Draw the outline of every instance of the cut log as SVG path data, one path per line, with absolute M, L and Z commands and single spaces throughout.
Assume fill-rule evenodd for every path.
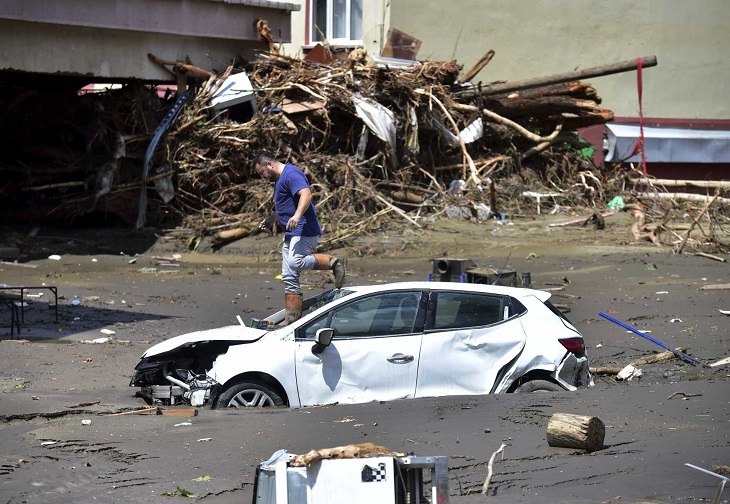
M 603 446 L 605 435 L 605 425 L 601 420 L 596 417 L 568 414 L 562 413 L 555 413 L 550 419 L 547 428 L 547 439 L 549 446 L 583 449 L 592 452 L 601 449 Z

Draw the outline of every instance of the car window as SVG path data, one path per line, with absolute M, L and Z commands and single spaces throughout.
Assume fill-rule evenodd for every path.
M 510 311 L 505 309 L 507 299 L 503 296 L 460 292 L 436 292 L 435 313 L 433 319 L 433 329 L 439 330 L 448 329 L 454 329 L 487 325 L 496 323 L 508 317 Z
M 416 319 L 421 293 L 420 291 L 400 291 L 372 295 L 349 303 L 332 311 L 331 313 L 318 318 L 310 323 L 303 331 L 304 338 L 313 339 L 318 329 L 330 326 L 335 331 L 334 338 L 340 338 L 373 337 L 412 333 Z

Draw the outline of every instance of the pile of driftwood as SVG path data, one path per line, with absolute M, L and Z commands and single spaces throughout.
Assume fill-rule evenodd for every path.
M 527 189 L 561 190 L 564 204 L 592 206 L 604 201 L 603 177 L 583 150 L 587 147 L 574 132 L 577 127 L 603 123 L 613 118 L 611 111 L 600 107 L 600 99 L 592 85 L 577 80 L 545 79 L 546 84 L 522 90 L 523 83 L 479 87 L 458 85 L 461 67 L 454 62 L 423 62 L 407 68 L 390 68 L 374 63 L 360 50 L 346 60 L 324 65 L 268 53 L 260 56 L 248 73 L 257 95 L 258 112 L 249 122 L 239 123 L 210 112 L 210 99 L 222 77 L 208 81 L 184 110 L 168 139 L 169 163 L 176 169 L 177 197 L 171 204 L 186 216 L 184 226 L 199 238 L 210 234 L 218 244 L 256 232 L 256 224 L 273 209 L 270 186 L 257 178 L 251 162 L 261 147 L 303 168 L 309 177 L 326 233 L 320 243 L 324 248 L 345 245 L 351 238 L 386 226 L 403 225 L 419 227 L 422 217 L 437 215 L 452 206 L 466 207 L 475 217 L 478 209 L 488 209 L 486 213 L 518 214 L 534 212 L 533 201 L 521 195 Z

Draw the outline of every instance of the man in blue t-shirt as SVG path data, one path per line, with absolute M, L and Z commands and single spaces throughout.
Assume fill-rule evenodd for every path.
M 293 322 L 301 317 L 302 309 L 302 295 L 300 285 L 300 271 L 305 270 L 333 270 L 335 286 L 338 290 L 344 285 L 346 278 L 346 260 L 323 254 L 313 254 L 322 230 L 318 221 L 310 187 L 306 176 L 301 169 L 290 163 L 284 164 L 278 161 L 265 151 L 260 151 L 256 156 L 254 163 L 255 170 L 262 178 L 275 181 L 274 200 L 277 220 L 286 231 L 282 251 L 282 281 L 284 283 L 286 316 L 283 326 Z M 258 227 L 265 227 L 265 220 Z

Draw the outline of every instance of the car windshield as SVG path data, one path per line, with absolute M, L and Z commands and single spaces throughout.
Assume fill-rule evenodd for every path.
M 355 291 L 344 289 L 332 289 L 310 298 L 306 299 L 303 304 L 303 311 L 302 316 L 309 314 L 322 307 L 336 300 L 351 294 Z

